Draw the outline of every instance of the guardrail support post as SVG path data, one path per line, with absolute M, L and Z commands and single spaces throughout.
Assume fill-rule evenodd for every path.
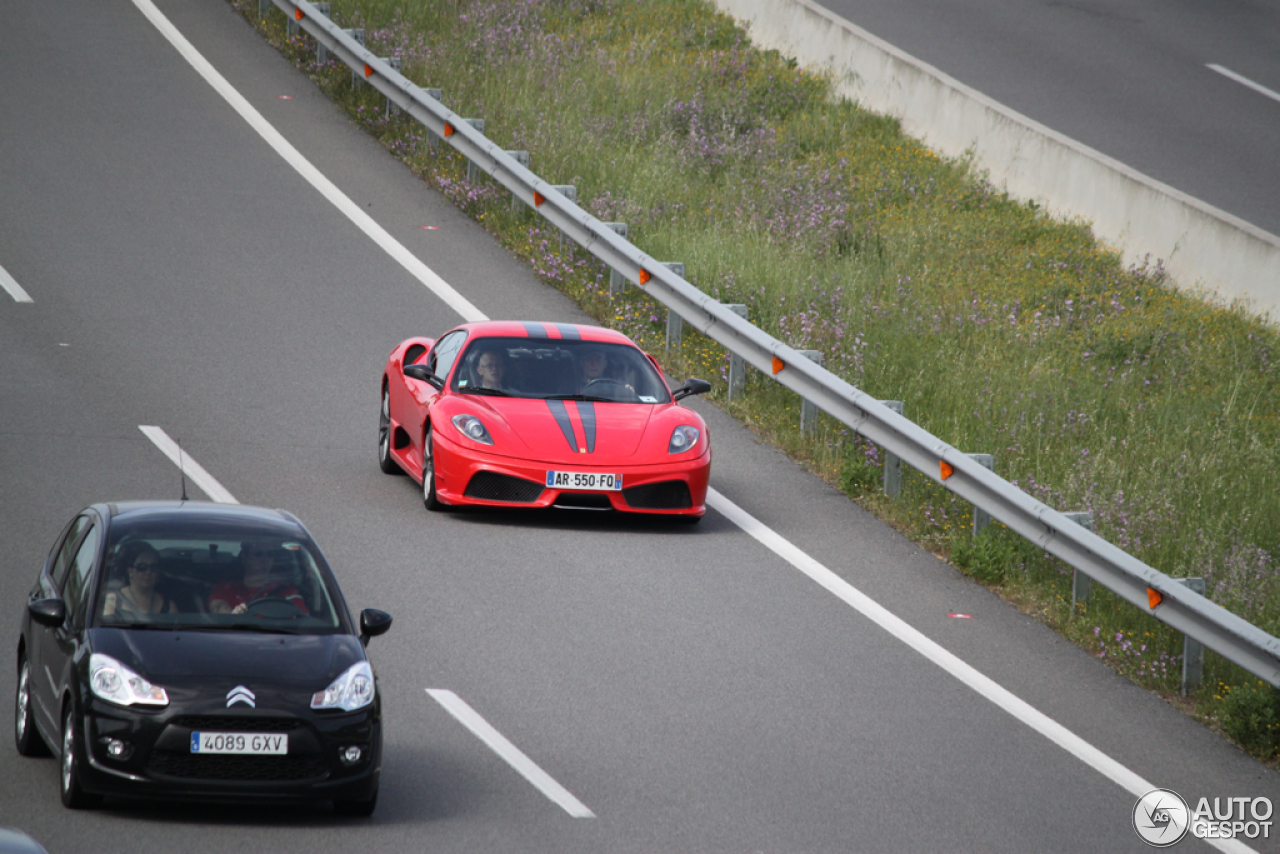
M 529 151 L 519 150 L 511 150 L 504 152 L 515 160 L 526 169 L 530 166 L 531 160 L 531 156 Z M 514 191 L 512 191 L 511 198 L 511 210 L 514 212 L 518 210 L 520 202 L 518 197 Z
M 402 70 L 402 59 L 399 57 L 380 57 L 381 60 L 389 65 L 395 72 L 400 73 Z M 389 117 L 394 113 L 398 113 L 399 108 L 388 96 L 385 100 L 386 109 L 385 114 Z
M 974 505 L 973 510 L 973 535 L 976 539 L 990 523 L 990 516 L 987 511 Z M 967 454 L 970 458 L 989 470 L 994 471 L 994 459 L 992 454 Z
M 258 0 L 258 16 L 260 21 L 265 20 L 268 10 L 275 5 L 270 0 Z
M 468 184 L 474 184 L 484 172 L 468 158 L 466 177 Z M 468 118 L 461 120 L 483 135 L 485 128 L 485 119 Z
M 816 405 L 807 399 L 801 398 L 800 431 L 802 435 L 807 435 L 812 433 L 817 425 L 819 409 Z M 799 350 L 799 354 L 820 366 L 824 364 L 824 354 L 818 350 Z
M 623 274 L 615 269 L 609 268 L 609 293 L 610 299 L 629 288 L 629 282 Z M 602 225 L 611 229 L 623 239 L 628 239 L 628 227 L 626 223 L 620 222 L 606 222 Z
M 682 346 L 683 318 L 668 307 L 666 321 L 666 353 L 669 354 L 673 349 L 680 350 Z M 685 265 L 681 262 L 662 262 L 664 266 L 683 279 L 685 275 Z
M 728 392 L 727 399 L 731 400 L 736 396 L 740 396 L 745 393 L 746 371 L 746 363 L 745 358 L 730 351 L 728 379 Z M 725 304 L 724 308 L 736 314 L 744 319 L 748 319 L 748 307 L 744 304 Z
M 1078 604 L 1088 601 L 1091 590 L 1091 579 L 1078 569 L 1073 568 L 1072 581 L 1072 611 Z M 1091 533 L 1094 533 L 1094 516 L 1092 512 L 1069 512 L 1062 514 L 1068 519 L 1083 527 Z
M 1186 697 L 1190 689 L 1197 687 L 1201 684 L 1203 676 L 1204 646 L 1189 636 L 1184 635 L 1181 696 Z M 1205 595 L 1206 586 L 1204 578 L 1193 577 L 1172 579 L 1178 583 L 1203 596 Z
M 433 151 L 440 139 L 435 133 L 423 126 L 426 134 L 426 140 L 428 149 Z M 442 90 L 438 88 L 420 88 L 420 91 L 426 96 L 442 102 Z
M 328 59 L 328 51 L 325 45 L 321 43 L 317 39 L 316 52 L 316 58 L 317 64 L 324 64 Z M 312 4 L 315 9 L 326 17 L 331 17 L 330 4 L 326 2 L 318 2 Z M 290 22 L 296 24 L 297 22 Z
M 576 204 L 577 200 L 576 186 L 572 185 L 552 185 L 551 189 L 563 195 L 567 200 Z M 559 241 L 559 252 L 563 255 L 566 236 L 562 230 L 557 229 Z
M 365 30 L 362 28 L 355 28 L 351 29 L 344 29 L 343 32 L 349 36 L 363 48 L 365 45 Z M 351 72 L 352 88 L 355 89 L 360 80 L 354 67 Z
M 886 497 L 895 498 L 901 493 L 902 479 L 902 459 L 891 452 L 885 451 L 883 466 L 883 490 Z M 900 415 L 904 414 L 904 402 L 893 400 L 879 401 L 891 410 Z

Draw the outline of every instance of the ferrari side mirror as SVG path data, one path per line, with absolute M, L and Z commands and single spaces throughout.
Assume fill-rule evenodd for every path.
M 418 364 L 404 366 L 403 371 L 404 375 L 414 379 L 426 382 L 438 389 L 442 390 L 444 386 L 444 379 L 432 373 L 426 365 Z
M 711 383 L 700 379 L 690 378 L 679 388 L 673 392 L 674 399 L 678 401 L 688 396 L 705 394 L 711 390 Z

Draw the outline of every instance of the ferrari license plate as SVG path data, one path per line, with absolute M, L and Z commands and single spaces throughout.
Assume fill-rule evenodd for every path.
M 195 754 L 284 755 L 288 753 L 288 736 L 283 733 L 238 733 L 216 732 L 192 732 L 190 751 Z
M 608 474 L 584 472 L 558 471 L 548 471 L 546 477 L 546 487 L 557 488 L 602 491 L 620 491 L 623 487 L 623 477 L 619 474 Z

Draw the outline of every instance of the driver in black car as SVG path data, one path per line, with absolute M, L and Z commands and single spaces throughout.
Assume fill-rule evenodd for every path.
M 281 551 L 276 543 L 261 541 L 247 541 L 241 544 L 240 561 L 244 568 L 243 581 L 227 580 L 215 586 L 209 597 L 209 610 L 217 614 L 244 614 L 253 601 L 268 599 L 286 600 L 304 613 L 310 613 L 299 591 L 291 585 L 270 581 L 276 557 Z

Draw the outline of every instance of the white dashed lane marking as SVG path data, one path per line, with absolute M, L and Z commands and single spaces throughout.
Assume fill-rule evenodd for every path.
M 168 436 L 162 428 L 155 426 L 140 425 L 139 429 L 188 477 L 214 502 L 232 504 L 238 504 L 237 499 L 172 439 Z
M 19 303 L 33 303 L 33 299 L 30 296 L 19 284 L 16 280 L 4 267 L 0 266 L 0 287 L 10 294 L 15 301 Z
M 1268 88 L 1222 66 L 1217 64 L 1207 64 L 1208 68 L 1232 80 L 1256 91 L 1274 100 L 1280 102 L 1280 93 Z
M 575 818 L 592 818 L 596 816 L 590 810 L 493 727 L 480 715 L 452 691 L 441 689 L 425 689 L 427 693 L 482 741 L 547 797 Z

